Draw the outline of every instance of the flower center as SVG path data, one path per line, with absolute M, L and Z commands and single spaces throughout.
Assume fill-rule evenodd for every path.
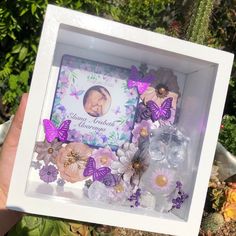
M 163 88 L 158 89 L 158 93 L 161 95 L 163 95 L 166 91 L 166 89 L 162 87 Z
M 163 84 L 160 84 L 156 86 L 156 95 L 162 97 L 168 96 L 167 95 L 169 91 L 167 86 Z
M 138 161 L 134 161 L 136 162 L 133 162 L 132 167 L 133 167 L 135 171 L 140 171 L 141 170 L 143 166 L 141 165 L 143 164 Z
M 143 127 L 142 129 L 141 127 L 140 134 L 142 137 L 147 137 L 149 135 L 148 132 L 147 128 Z
M 168 181 L 167 177 L 164 175 L 159 175 L 157 176 L 156 177 L 155 181 L 156 185 L 158 185 L 159 187 L 163 187 L 167 185 Z
M 124 188 L 123 185 L 119 184 L 114 187 L 114 188 L 117 193 L 124 192 Z
M 51 148 L 48 148 L 48 153 L 51 154 L 52 154 L 54 150 L 51 146 Z
M 66 166 L 73 164 L 78 161 L 80 160 L 83 161 L 83 159 L 79 154 L 79 153 L 72 151 L 66 155 L 69 157 L 67 159 L 64 163 L 64 167 L 68 167 Z M 80 167 L 78 164 L 78 168 Z
M 107 156 L 103 156 L 100 158 L 100 162 L 102 165 L 107 164 L 108 160 L 108 157 Z
M 49 171 L 48 170 L 47 175 L 51 175 L 51 172 Z

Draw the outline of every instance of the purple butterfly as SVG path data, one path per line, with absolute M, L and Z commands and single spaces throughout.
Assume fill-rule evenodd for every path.
M 76 97 L 74 98 L 79 99 L 79 96 L 83 94 L 84 92 L 84 90 L 78 90 L 78 92 L 73 84 L 71 87 L 71 91 L 70 95 Z
M 105 185 L 109 187 L 113 187 L 119 184 L 121 180 L 121 176 L 119 175 L 108 173 L 102 180 L 102 181 L 104 184 Z
M 56 127 L 52 121 L 48 119 L 44 119 L 43 122 L 44 127 L 45 131 L 46 139 L 50 144 L 55 138 L 58 138 L 60 141 L 65 142 L 67 141 L 69 127 L 71 122 L 71 120 L 67 120 L 63 121 L 59 127 L 59 128 Z
M 139 73 L 137 68 L 133 65 L 131 67 L 131 73 L 129 77 L 128 84 L 127 82 L 128 88 L 131 88 L 136 87 L 138 91 L 139 94 L 143 94 L 150 85 L 152 82 L 152 81 L 156 79 L 154 75 L 152 74 L 148 74 L 143 77 L 140 76 L 140 73 Z
M 162 103 L 160 107 L 154 102 L 151 100 L 146 103 L 147 107 L 150 109 L 151 113 L 151 119 L 154 121 L 156 121 L 160 119 L 163 120 L 168 120 L 171 116 L 171 112 L 172 102 L 173 98 L 168 98 L 166 99 L 165 99 L 163 103 Z
M 96 169 L 96 164 L 94 158 L 90 157 L 89 158 L 87 162 L 86 166 L 83 173 L 84 176 L 87 177 L 92 175 L 93 177 L 93 181 L 102 181 L 105 176 L 109 173 L 111 172 L 110 168 L 106 167 L 103 167 Z

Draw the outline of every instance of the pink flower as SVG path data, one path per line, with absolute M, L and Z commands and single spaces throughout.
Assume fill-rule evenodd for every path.
M 60 173 L 61 178 L 67 181 L 72 183 L 86 179 L 83 174 L 87 161 L 88 157 L 91 156 L 93 149 L 92 149 L 88 146 L 82 143 L 74 142 L 75 143 L 70 143 L 64 147 L 60 149 L 60 150 L 56 158 L 56 164 Z
M 133 136 L 132 141 L 133 143 L 137 143 L 140 136 L 145 137 L 149 136 L 151 128 L 152 122 L 150 120 L 146 121 L 147 120 L 143 120 L 139 123 L 136 123 L 132 132 Z
M 95 159 L 97 167 L 105 166 L 110 167 L 112 161 L 116 161 L 118 159 L 114 152 L 109 148 L 111 147 L 103 147 L 105 148 L 100 148 L 96 150 L 93 151 L 92 156 Z

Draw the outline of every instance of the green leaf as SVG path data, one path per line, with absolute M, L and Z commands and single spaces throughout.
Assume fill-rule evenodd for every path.
M 23 9 L 20 13 L 20 16 L 23 16 L 28 10 L 28 8 Z
M 10 75 L 9 82 L 9 86 L 11 90 L 15 90 L 17 87 L 17 76 L 13 75 Z
M 29 72 L 27 71 L 22 71 L 20 74 L 20 79 L 21 81 L 25 86 L 28 85 L 29 76 Z
M 14 54 L 17 53 L 19 53 L 22 47 L 22 44 L 18 44 L 13 47 L 11 52 Z
M 34 16 L 35 11 L 36 13 L 37 5 L 33 3 L 31 6 L 31 12 Z
M 28 48 L 24 47 L 21 48 L 21 49 L 18 57 L 19 61 L 23 61 L 27 55 L 28 51 Z

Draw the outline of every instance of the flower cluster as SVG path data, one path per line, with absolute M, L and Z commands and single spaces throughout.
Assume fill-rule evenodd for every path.
M 177 197 L 172 199 L 172 205 L 173 203 L 171 210 L 176 209 L 174 208 L 179 209 L 180 209 L 182 205 L 189 196 L 182 190 L 182 183 L 179 181 L 176 182 Z
M 142 189 L 138 188 L 135 193 L 134 193 L 127 199 L 131 202 L 132 202 L 134 201 L 134 205 L 132 204 L 131 203 L 130 207 L 135 207 L 133 206 L 138 207 L 140 205 L 141 191 L 141 190 Z
M 45 119 L 43 123 L 45 132 L 45 141 L 36 142 L 35 153 L 35 159 L 32 163 L 32 167 L 39 170 L 39 178 L 47 184 L 55 182 L 62 191 L 67 182 L 73 184 L 79 182 L 83 183 L 83 192 L 90 200 L 125 205 L 129 202 L 131 207 L 142 207 L 150 209 L 158 209 L 156 203 L 165 205 L 166 210 L 172 204 L 172 209 L 179 209 L 189 196 L 182 189 L 182 184 L 175 179 L 181 174 L 178 168 L 185 160 L 185 137 L 176 131 L 176 135 L 173 135 L 173 125 L 177 100 L 180 95 L 176 77 L 171 71 L 163 69 L 156 71 L 148 71 L 143 66 L 142 73 L 138 71 L 136 67 L 132 66 L 132 75 L 124 86 L 124 90 L 128 93 L 130 98 L 125 106 L 125 111 L 128 118 L 125 117 L 118 121 L 124 124 L 121 128 L 130 138 L 116 148 L 117 142 L 117 129 L 112 130 L 110 135 L 96 132 L 82 135 L 76 128 L 70 129 L 71 120 L 65 120 L 66 110 L 58 100 L 56 103 L 60 112 L 52 117 L 52 121 Z M 234 204 L 234 196 L 229 191 L 230 204 Z M 177 196 L 170 201 L 169 197 L 177 190 Z M 107 140 L 112 138 L 112 146 L 107 146 Z M 113 112 L 119 114 L 119 105 Z M 163 127 L 167 127 L 167 124 L 169 128 L 163 132 Z M 159 130 L 160 135 L 156 135 L 155 130 Z M 165 153 L 169 153 L 169 157 L 165 157 Z M 63 95 L 63 85 L 60 91 Z M 137 81 L 135 77 L 144 81 Z M 139 98 L 137 98 L 135 94 L 139 94 Z M 60 124 L 61 119 L 65 121 Z M 170 142 L 173 147 L 169 147 Z

